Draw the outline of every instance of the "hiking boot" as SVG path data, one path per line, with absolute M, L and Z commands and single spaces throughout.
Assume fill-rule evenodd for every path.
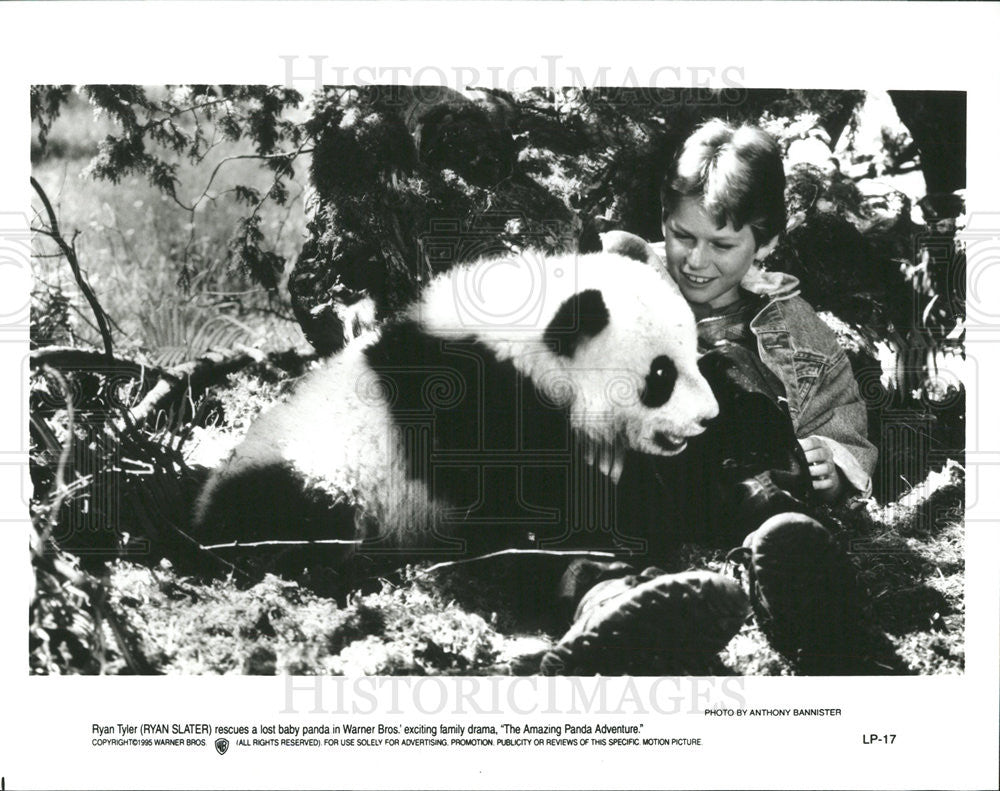
M 573 625 L 556 646 L 543 657 L 540 671 L 546 675 L 632 674 L 637 675 L 661 675 L 666 672 L 696 674 L 710 673 L 716 654 L 732 639 L 749 614 L 749 604 L 741 585 L 726 577 L 706 570 L 667 575 L 652 567 L 640 574 L 599 581 L 581 598 Z
M 803 512 L 807 510 L 805 503 L 791 494 L 782 484 L 787 484 L 787 476 L 775 471 L 766 471 L 743 480 L 735 486 L 735 517 L 742 535 L 746 535 L 761 526 L 769 519 L 777 515 L 792 512 Z
M 862 597 L 853 567 L 828 530 L 813 518 L 800 513 L 785 513 L 771 517 L 745 539 L 742 547 L 730 553 L 730 559 L 739 559 L 747 567 L 750 600 L 758 625 L 773 647 L 790 661 L 799 672 L 806 674 L 847 675 L 874 672 L 864 647 L 868 632 L 861 606 Z
M 564 615 L 563 623 L 576 620 L 582 608 L 581 602 L 598 584 L 608 580 L 629 577 L 631 581 L 629 587 L 663 573 L 660 569 L 649 568 L 640 575 L 634 566 L 620 561 L 597 561 L 589 559 L 576 559 L 570 563 L 563 573 L 558 586 L 557 595 L 560 610 Z

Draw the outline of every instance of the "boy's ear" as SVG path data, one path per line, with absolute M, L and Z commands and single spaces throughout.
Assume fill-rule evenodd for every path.
M 773 252 L 779 241 L 779 235 L 775 234 L 769 241 L 759 246 L 754 254 L 754 259 L 758 262 L 762 261 Z

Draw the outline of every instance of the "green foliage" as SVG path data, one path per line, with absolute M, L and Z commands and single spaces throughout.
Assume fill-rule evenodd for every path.
M 266 196 L 274 183 L 274 172 L 252 153 L 247 140 L 232 143 L 219 134 L 203 162 L 195 164 L 182 157 L 176 160 L 179 195 L 187 205 L 201 197 L 213 169 L 219 166 L 211 187 L 193 212 L 183 208 L 142 175 L 125 175 L 116 183 L 82 176 L 105 136 L 116 129 L 106 113 L 96 118 L 92 107 L 79 92 L 69 92 L 47 140 L 45 157 L 35 145 L 33 173 L 54 203 L 65 235 L 73 240 L 86 275 L 111 320 L 115 352 L 128 356 L 147 354 L 157 360 L 171 310 L 185 315 L 185 332 L 207 338 L 224 324 L 245 325 L 250 330 L 217 340 L 261 344 L 264 351 L 287 350 L 305 343 L 288 307 L 287 296 L 261 288 L 239 264 L 229 248 L 241 220 L 256 209 L 254 223 L 262 235 L 261 248 L 272 280 L 279 263 L 298 252 L 304 225 L 301 202 L 305 169 L 282 182 L 288 191 L 284 207 Z M 41 345 L 62 344 L 87 345 L 101 342 L 92 315 L 56 246 L 40 233 L 33 238 L 32 342 Z M 179 348 L 185 344 L 179 325 L 170 342 Z
M 239 372 L 230 376 L 226 384 L 210 388 L 206 393 L 206 397 L 218 405 L 222 417 L 220 428 L 241 436 L 247 431 L 254 420 L 266 409 L 276 403 L 289 387 L 291 380 L 269 381 L 251 373 Z
M 35 281 L 32 295 L 32 308 L 30 314 L 30 336 L 32 345 L 69 345 L 73 336 L 70 320 L 71 301 L 59 283 L 51 285 Z
M 264 237 L 261 227 L 261 218 L 256 214 L 240 219 L 229 245 L 231 255 L 251 276 L 256 281 L 272 292 L 277 289 L 278 280 L 284 268 L 285 262 L 283 258 L 272 251 L 265 250 L 261 247 Z
M 35 573 L 35 588 L 29 612 L 29 672 L 34 675 L 96 674 L 105 669 L 103 637 L 91 598 L 92 592 L 82 588 L 51 568 L 36 568 Z M 62 555 L 68 566 L 73 563 L 67 556 Z
M 141 317 L 144 339 L 150 358 L 155 364 L 167 368 L 196 359 L 212 349 L 233 349 L 242 345 L 253 346 L 256 334 L 253 329 L 237 319 L 224 313 L 213 312 L 198 304 L 173 304 L 169 303 L 158 307 Z
M 193 215 L 205 199 L 214 201 L 218 197 L 210 192 L 218 166 L 200 195 L 188 204 L 179 195 L 181 161 L 202 164 L 217 145 L 219 136 L 231 141 L 247 140 L 254 150 L 254 155 L 272 175 L 272 181 L 263 198 L 253 186 L 238 184 L 233 189 L 236 199 L 252 207 L 252 212 L 237 225 L 230 244 L 231 260 L 267 289 L 274 292 L 286 261 L 278 252 L 264 249 L 258 214 L 264 199 L 283 206 L 289 200 L 288 180 L 294 178 L 294 163 L 308 139 L 303 126 L 285 116 L 288 110 L 298 107 L 303 98 L 298 92 L 281 87 L 261 86 L 166 86 L 162 91 L 127 85 L 90 85 L 79 89 L 96 111 L 112 121 L 114 132 L 103 137 L 84 174 L 117 185 L 131 175 L 145 176 L 151 186 Z M 38 126 L 39 153 L 43 156 L 52 125 L 71 96 L 70 86 L 32 86 L 31 117 Z M 292 150 L 279 150 L 287 144 Z
M 48 138 L 48 134 L 52 124 L 59 116 L 62 106 L 67 100 L 72 90 L 71 85 L 51 86 L 37 85 L 30 88 L 30 117 L 37 122 L 39 127 L 39 143 L 44 148 Z
M 199 478 L 185 463 L 182 450 L 191 421 L 199 419 L 184 404 L 174 416 L 163 413 L 160 421 L 168 424 L 157 431 L 129 422 L 126 409 L 140 401 L 154 383 L 120 371 L 95 369 L 66 377 L 72 412 L 67 409 L 67 395 L 49 374 L 39 373 L 31 379 L 30 402 L 32 417 L 29 461 L 34 488 L 32 503 L 34 520 L 49 522 L 51 538 L 59 548 L 79 554 L 89 569 L 122 554 L 149 554 L 154 545 L 159 553 L 173 549 L 178 538 L 173 529 L 186 526 Z
M 420 588 L 385 586 L 380 592 L 352 598 L 342 607 L 291 582 L 269 575 L 251 588 L 240 590 L 224 579 L 210 583 L 178 576 L 167 563 L 154 569 L 119 562 L 112 567 L 110 603 L 120 612 L 130 632 L 140 637 L 142 651 L 162 673 L 341 674 L 385 674 L 432 675 L 488 671 L 496 659 L 502 639 L 481 617 L 465 612 Z M 120 671 L 123 663 L 112 654 L 108 672 Z

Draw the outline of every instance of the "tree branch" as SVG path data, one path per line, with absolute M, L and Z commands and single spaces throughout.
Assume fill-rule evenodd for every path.
M 159 378 L 166 373 L 161 368 L 127 359 L 111 358 L 97 351 L 73 347 L 49 346 L 39 349 L 31 350 L 29 363 L 32 368 L 48 365 L 56 369 L 85 369 L 99 366 L 102 372 L 113 370 L 132 375 L 136 378 L 140 378 L 144 375 Z
M 240 160 L 253 159 L 265 161 L 269 160 L 286 158 L 293 160 L 304 153 L 310 153 L 314 149 L 305 148 L 306 142 L 293 152 L 278 152 L 270 154 L 246 154 L 230 155 L 223 158 L 215 165 L 204 188 L 201 193 L 193 202 L 191 207 L 183 206 L 190 211 L 196 207 L 207 197 L 212 197 L 208 194 L 220 169 L 228 162 Z
M 181 395 L 189 389 L 200 390 L 214 377 L 227 375 L 252 363 L 261 361 L 264 355 L 241 351 L 227 353 L 209 352 L 196 360 L 178 365 L 164 372 L 157 383 L 137 405 L 130 410 L 130 417 L 137 423 L 142 423 L 164 403 L 171 401 Z
M 257 363 L 276 374 L 281 367 L 274 362 L 286 353 L 264 354 L 254 350 L 211 351 L 194 360 L 166 369 L 126 359 L 105 357 L 100 352 L 70 347 L 46 347 L 31 351 L 30 362 L 32 369 L 48 366 L 55 369 L 84 370 L 100 366 L 100 373 L 109 373 L 108 369 L 130 375 L 137 379 L 156 379 L 157 383 L 130 412 L 130 417 L 137 423 L 146 419 L 156 410 L 173 399 L 184 394 L 189 388 L 199 392 L 217 379 Z
M 81 272 L 78 259 L 73 245 L 67 242 L 60 232 L 56 215 L 47 195 L 39 183 L 34 177 L 30 177 L 31 184 L 43 204 L 49 219 L 49 230 L 45 233 L 55 241 L 66 257 L 78 286 L 93 310 L 104 345 L 106 357 L 113 360 L 113 349 L 111 333 L 107 315 L 99 303 L 95 294 L 86 281 Z

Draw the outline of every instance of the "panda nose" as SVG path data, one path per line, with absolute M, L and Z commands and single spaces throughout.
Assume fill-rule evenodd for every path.
M 706 382 L 707 395 L 711 405 L 705 409 L 702 415 L 699 419 L 699 423 L 703 429 L 708 427 L 719 415 L 720 411 L 719 405 L 710 387 Z

